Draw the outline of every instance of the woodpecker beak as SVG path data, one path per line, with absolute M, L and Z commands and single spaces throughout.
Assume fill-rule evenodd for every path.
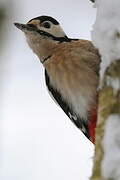
M 14 24 L 16 27 L 24 32 L 33 31 L 35 31 L 35 27 L 31 27 L 29 24 L 25 24 L 15 23 Z

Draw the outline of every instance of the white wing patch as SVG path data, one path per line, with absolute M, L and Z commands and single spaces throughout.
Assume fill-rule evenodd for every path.
M 77 121 L 77 116 L 73 115 L 69 112 L 68 111 L 69 118 L 74 120 Z

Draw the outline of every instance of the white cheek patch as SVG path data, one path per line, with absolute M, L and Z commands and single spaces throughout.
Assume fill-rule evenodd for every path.
M 41 27 L 38 29 L 49 33 L 56 37 L 62 37 L 66 36 L 66 35 L 63 30 L 60 26 L 61 25 L 55 25 L 51 23 L 50 22 L 51 26 L 50 28 Z

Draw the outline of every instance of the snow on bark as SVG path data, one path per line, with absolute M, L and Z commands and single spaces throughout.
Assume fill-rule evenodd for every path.
M 102 55 L 101 72 L 101 76 L 102 78 L 106 68 L 107 67 L 111 64 L 111 62 L 120 58 L 120 0 L 96 0 L 95 5 L 96 8 L 97 6 L 97 12 L 96 21 L 93 27 L 92 35 L 92 39 L 94 44 L 99 50 L 100 54 Z
M 120 89 L 120 79 L 119 78 L 115 78 L 108 76 L 107 75 L 106 85 L 112 87 L 113 89 L 115 95 Z
M 107 120 L 106 123 L 104 137 L 103 143 L 104 153 L 104 158 L 102 164 L 102 172 L 105 178 L 112 178 L 116 180 L 120 180 L 120 115 L 110 115 Z
M 95 0 L 95 6 L 97 9 L 97 14 L 95 23 L 93 27 L 92 35 L 92 39 L 94 44 L 99 50 L 102 59 L 100 76 L 101 75 L 100 87 L 101 87 L 99 99 L 99 108 L 98 112 L 99 112 L 98 124 L 96 130 L 96 141 L 95 156 L 93 174 L 91 180 L 100 180 L 106 178 L 108 178 L 116 180 L 120 180 L 120 0 Z

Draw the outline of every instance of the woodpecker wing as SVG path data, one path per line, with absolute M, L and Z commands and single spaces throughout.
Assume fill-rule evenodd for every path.
M 53 87 L 52 86 L 50 83 L 50 79 L 48 75 L 46 69 L 45 72 L 45 78 L 47 87 L 50 93 L 50 95 L 52 95 L 55 102 L 57 102 L 62 109 L 71 120 L 84 134 L 89 140 L 90 138 L 88 128 L 87 122 L 86 124 L 85 121 L 76 115 L 71 108 L 67 102 L 65 101 L 60 93 L 61 92 L 59 92 Z

